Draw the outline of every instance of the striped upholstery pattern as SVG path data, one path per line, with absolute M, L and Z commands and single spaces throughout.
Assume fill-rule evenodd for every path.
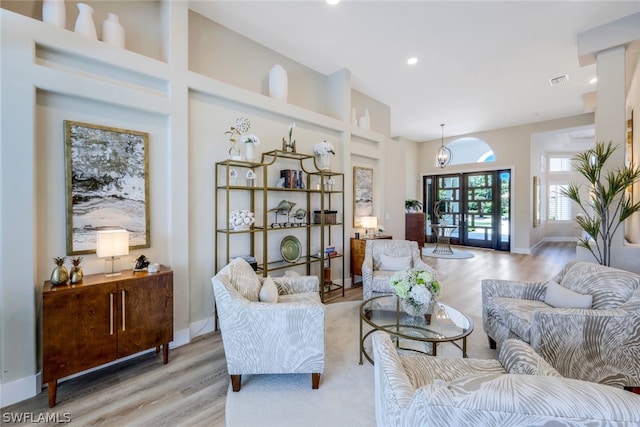
M 563 376 L 578 379 L 618 386 L 640 386 L 640 275 L 634 273 L 586 262 L 569 262 L 552 280 L 572 291 L 593 296 L 593 306 L 589 309 L 553 308 L 544 303 L 545 283 L 486 279 L 482 281 L 483 315 L 483 325 L 486 334 L 499 344 L 510 338 L 518 338 L 528 343 Z
M 382 255 L 393 257 L 400 257 L 411 256 L 412 260 L 412 267 L 419 268 L 436 273 L 432 268 L 422 261 L 420 249 L 416 242 L 412 241 L 392 239 L 371 239 L 366 241 L 365 254 L 362 267 L 363 293 L 363 299 L 366 300 L 378 295 L 387 294 L 393 294 L 394 290 L 390 283 L 390 279 L 394 271 L 385 271 L 380 269 Z
M 324 373 L 325 335 L 325 306 L 320 302 L 318 277 L 314 276 L 291 277 L 284 280 L 274 279 L 281 295 L 277 304 L 250 301 L 241 294 L 233 284 L 238 269 L 226 267 L 211 279 L 212 283 L 228 370 L 229 375 L 293 373 Z M 242 259 L 253 275 L 257 277 L 247 262 Z M 294 293 L 295 288 L 304 292 Z
M 373 336 L 376 413 L 376 419 L 378 427 L 407 426 L 532 426 L 536 425 L 571 426 L 629 426 L 640 425 L 640 396 L 618 389 L 598 384 L 561 377 L 526 344 L 512 340 L 505 341 L 500 357 L 515 371 L 508 374 L 502 367 L 483 365 L 472 359 L 460 359 L 455 365 L 448 359 L 423 355 L 419 356 L 399 356 L 388 334 L 376 331 Z M 416 385 L 410 379 L 420 377 L 422 385 Z M 420 358 L 429 360 L 423 363 L 416 362 Z M 415 369 L 422 370 L 418 373 L 410 371 Z

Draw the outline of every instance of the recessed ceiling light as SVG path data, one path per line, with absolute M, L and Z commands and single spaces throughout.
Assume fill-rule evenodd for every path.
M 408 65 L 414 65 L 418 62 L 418 58 L 414 57 L 412 57 L 408 59 L 407 62 Z
M 335 5 L 339 3 L 341 1 L 339 0 L 326 0 L 329 5 Z
M 597 77 L 595 77 L 591 79 L 589 83 L 591 84 L 595 84 L 598 80 Z

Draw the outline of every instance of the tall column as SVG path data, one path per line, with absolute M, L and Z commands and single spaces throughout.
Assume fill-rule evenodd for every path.
M 595 116 L 595 123 L 596 141 L 607 143 L 611 141 L 619 147 L 609 165 L 615 167 L 624 166 L 626 130 L 625 56 L 625 47 L 621 46 L 597 53 L 597 104 Z

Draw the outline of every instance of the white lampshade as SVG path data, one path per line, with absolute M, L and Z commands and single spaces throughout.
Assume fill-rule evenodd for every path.
M 376 228 L 378 224 L 377 223 L 377 217 L 373 216 L 364 216 L 366 217 L 362 217 L 361 222 L 363 228 Z
M 129 231 L 120 229 L 118 230 L 106 230 L 97 232 L 96 249 L 97 256 L 101 258 L 110 257 L 115 257 L 128 255 L 129 251 Z
M 121 265 L 119 257 L 129 254 L 129 231 L 120 229 L 118 230 L 106 230 L 97 232 L 96 247 L 96 253 L 99 258 L 107 258 L 105 261 L 105 273 L 107 277 L 116 276 L 121 274 Z

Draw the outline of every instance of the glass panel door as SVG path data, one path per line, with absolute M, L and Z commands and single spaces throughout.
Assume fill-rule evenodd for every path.
M 458 228 L 451 230 L 451 243 L 470 246 L 490 248 L 510 251 L 510 169 L 494 171 L 424 177 L 424 196 L 423 202 L 431 224 L 441 221 Z M 440 216 L 435 215 L 434 208 L 436 206 L 446 206 L 445 212 L 439 212 Z M 441 201 L 447 201 L 443 204 L 437 204 Z

